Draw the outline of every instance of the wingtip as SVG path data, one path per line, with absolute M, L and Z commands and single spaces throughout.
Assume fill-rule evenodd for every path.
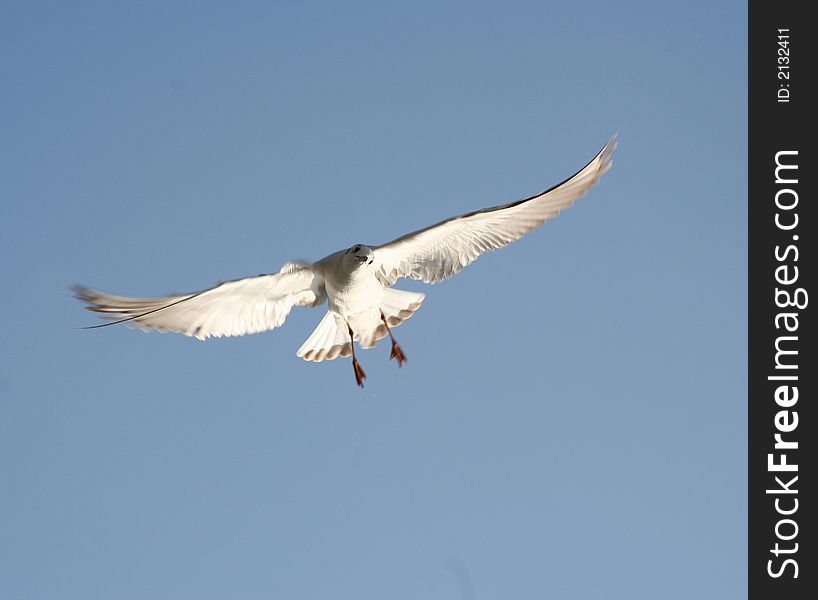
M 608 140 L 603 148 L 602 152 L 609 154 L 613 152 L 617 148 L 618 144 L 619 132 L 617 132 L 610 136 Z
M 76 298 L 81 299 L 88 292 L 88 288 L 81 284 L 75 283 L 68 286 L 68 289 L 72 295 Z
M 98 295 L 98 293 L 91 289 L 81 284 L 71 284 L 69 289 L 73 297 L 82 302 L 93 304 L 95 299 Z
M 99 292 L 89 288 L 81 284 L 72 284 L 69 288 L 74 298 L 87 305 L 83 307 L 86 310 L 94 312 L 107 312 L 98 306 Z
M 613 152 L 617 149 L 619 132 L 616 132 L 610 137 L 605 145 L 600 151 L 597 157 L 600 167 L 604 173 L 608 171 L 611 168 L 613 160 Z

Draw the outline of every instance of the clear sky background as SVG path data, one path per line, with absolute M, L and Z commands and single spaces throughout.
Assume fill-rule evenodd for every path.
M 0 597 L 12 599 L 240 599 L 741 598 L 746 597 L 746 5 L 708 2 L 232 2 L 3 2 L 0 6 L 0 250 L 3 321 L 0 351 Z M 424 307 L 395 333 L 410 361 L 399 371 L 384 344 L 360 356 L 369 377 L 363 392 L 356 387 L 349 359 L 310 364 L 294 355 L 326 310 L 294 310 L 284 328 L 256 336 L 207 341 L 126 329 L 77 330 L 96 321 L 66 291 L 75 281 L 122 294 L 152 295 L 201 289 L 221 280 L 274 271 L 291 258 L 316 259 L 357 242 L 380 243 L 452 215 L 537 193 L 582 167 L 615 131 L 621 134 L 613 168 L 586 198 L 520 242 L 482 258 L 458 276 L 434 287 L 404 280 L 398 287 L 427 291 Z

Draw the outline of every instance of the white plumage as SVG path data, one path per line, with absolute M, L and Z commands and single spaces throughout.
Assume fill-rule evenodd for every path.
M 119 296 L 75 286 L 74 291 L 77 298 L 89 304 L 89 310 L 115 315 L 114 319 L 125 317 L 127 324 L 147 330 L 172 331 L 204 340 L 210 337 L 238 336 L 266 331 L 282 325 L 293 306 L 317 306 L 327 299 L 323 284 L 309 264 L 287 263 L 278 273 L 224 282 L 214 287 L 194 293 L 153 298 L 135 298 Z
M 408 234 L 380 246 L 356 245 L 328 256 L 314 263 L 289 262 L 277 273 L 229 281 L 195 293 L 154 298 L 136 298 L 117 296 L 77 286 L 74 294 L 93 311 L 104 313 L 113 321 L 97 327 L 123 322 L 147 330 L 172 331 L 201 339 L 257 333 L 281 326 L 294 306 L 317 306 L 328 300 L 328 312 L 298 352 L 298 356 L 311 361 L 329 360 L 352 354 L 357 382 L 361 385 L 365 376 L 355 356 L 353 339 L 365 348 L 373 346 L 420 307 L 425 294 L 389 289 L 402 276 L 434 284 L 457 273 L 486 251 L 500 248 L 518 239 L 571 205 L 588 191 L 611 166 L 611 157 L 617 144 L 613 137 L 588 164 L 573 176 L 543 192 L 518 201 L 461 215 Z M 399 345 L 392 339 L 392 357 L 403 363 L 405 358 Z

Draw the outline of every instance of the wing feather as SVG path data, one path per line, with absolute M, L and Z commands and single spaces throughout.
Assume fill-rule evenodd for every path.
M 398 278 L 407 277 L 434 284 L 462 270 L 484 252 L 500 248 L 516 240 L 558 214 L 587 192 L 612 165 L 612 154 L 616 147 L 615 135 L 586 166 L 571 177 L 543 192 L 511 203 L 488 208 L 451 218 L 426 228 L 408 234 L 375 248 L 375 257 L 379 264 L 377 274 L 384 285 L 393 285 Z
M 105 314 L 105 318 L 115 321 L 97 327 L 123 322 L 145 330 L 172 331 L 195 337 L 201 340 L 211 337 L 238 336 L 266 331 L 282 325 L 293 306 L 317 306 L 325 300 L 326 294 L 323 279 L 308 263 L 288 263 L 277 273 L 223 282 L 211 288 L 192 293 L 152 298 L 137 298 L 113 295 L 79 286 L 74 287 L 75 297 L 88 304 L 86 309 Z

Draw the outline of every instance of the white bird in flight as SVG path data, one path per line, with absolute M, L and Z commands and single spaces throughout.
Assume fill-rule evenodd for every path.
M 589 190 L 611 166 L 616 143 L 614 136 L 586 166 L 571 177 L 543 192 L 517 201 L 457 216 L 408 234 L 380 246 L 371 246 L 359 243 L 314 262 L 288 262 L 278 272 L 224 282 L 213 287 L 193 293 L 152 298 L 124 297 L 75 286 L 75 297 L 88 304 L 87 309 L 106 314 L 110 322 L 89 329 L 124 323 L 145 330 L 172 331 L 203 340 L 209 337 L 238 336 L 270 330 L 282 325 L 293 306 L 317 307 L 328 300 L 328 312 L 296 354 L 303 359 L 318 362 L 351 355 L 356 382 L 361 387 L 366 376 L 356 356 L 354 343 L 357 339 L 361 348 L 369 348 L 388 335 L 392 344 L 390 359 L 396 359 L 400 367 L 407 360 L 391 331 L 418 310 L 425 297 L 423 293 L 398 290 L 391 287 L 402 276 L 434 284 L 457 273 L 486 251 L 504 247 L 557 215 Z

